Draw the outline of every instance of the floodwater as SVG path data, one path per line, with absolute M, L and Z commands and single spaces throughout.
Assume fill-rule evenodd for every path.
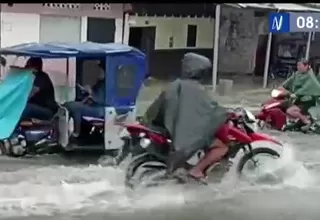
M 57 219 L 61 220 L 86 219 L 106 219 L 111 220 L 115 219 L 154 220 L 175 219 L 192 220 L 196 219 L 253 220 L 285 219 L 292 220 L 299 219 L 318 220 L 320 213 L 320 186 L 320 150 L 319 145 L 320 137 L 293 133 L 287 134 L 271 133 L 286 144 L 280 163 L 282 167 L 278 174 L 282 180 L 271 184 L 256 184 L 238 181 L 233 178 L 227 178 L 221 183 L 207 187 L 193 186 L 174 186 L 142 192 L 133 192 L 125 189 L 123 182 L 123 173 L 121 168 L 102 167 L 97 165 L 75 165 L 78 163 L 55 156 L 50 156 L 24 159 L 0 158 L 0 219 L 15 219 L 34 220 Z

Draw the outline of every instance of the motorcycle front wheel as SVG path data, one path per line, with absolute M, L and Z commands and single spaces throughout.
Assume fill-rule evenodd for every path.
M 244 154 L 244 155 L 240 160 L 237 167 L 237 173 L 239 177 L 243 177 L 244 175 L 243 176 L 244 169 L 246 166 L 251 164 L 251 170 L 255 171 L 255 170 L 260 168 L 261 166 L 261 160 L 257 159 L 258 157 L 263 156 L 269 158 L 275 159 L 279 159 L 280 158 L 280 154 L 276 151 L 270 148 L 257 148 L 255 149 L 254 149 L 250 152 Z
M 166 165 L 163 161 L 159 160 L 155 157 L 147 153 L 143 153 L 143 154 L 133 157 L 131 161 L 128 165 L 125 174 L 125 183 L 126 187 L 133 189 L 156 186 L 160 184 L 161 182 L 166 180 L 166 173 L 167 169 Z

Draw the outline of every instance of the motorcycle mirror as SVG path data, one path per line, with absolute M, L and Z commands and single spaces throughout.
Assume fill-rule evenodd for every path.
M 271 92 L 271 97 L 273 98 L 277 98 L 282 92 L 281 91 L 277 89 L 273 89 Z
M 247 121 L 250 123 L 252 123 L 256 122 L 256 119 L 252 112 L 251 112 L 248 110 L 244 109 L 246 117 L 247 117 Z

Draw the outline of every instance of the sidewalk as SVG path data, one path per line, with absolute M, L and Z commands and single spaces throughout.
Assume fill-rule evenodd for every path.
M 249 89 L 251 88 L 245 89 L 241 88 L 241 92 L 235 87 L 230 95 L 224 96 L 220 96 L 217 94 L 212 94 L 213 99 L 220 103 L 222 105 L 230 107 L 245 107 L 252 111 L 257 111 L 260 107 L 261 103 L 269 97 L 271 89 L 270 88 L 266 89 L 259 88 Z M 138 115 L 143 115 L 148 107 L 152 102 L 161 92 L 163 88 L 165 88 L 166 84 L 160 84 L 156 85 L 147 86 L 143 87 L 140 92 L 137 103 L 138 103 L 137 112 Z M 211 86 L 206 86 L 209 93 L 212 88 Z

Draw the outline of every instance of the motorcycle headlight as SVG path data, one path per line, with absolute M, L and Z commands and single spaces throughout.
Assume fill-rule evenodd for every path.
M 271 92 L 271 96 L 272 98 L 276 98 L 283 92 L 277 89 L 273 89 Z
M 141 138 L 140 141 L 140 146 L 143 148 L 147 148 L 151 143 L 150 139 L 146 138 Z

